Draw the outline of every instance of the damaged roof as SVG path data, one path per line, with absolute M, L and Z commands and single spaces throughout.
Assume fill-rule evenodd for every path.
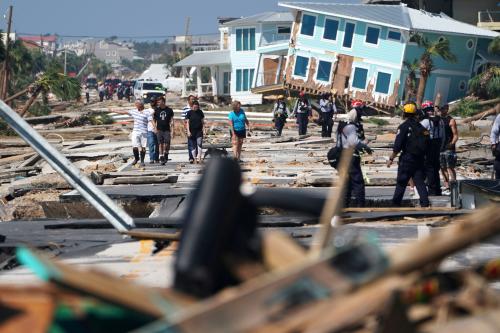
M 474 26 L 454 19 L 442 13 L 436 14 L 410 8 L 403 4 L 397 5 L 385 5 L 346 3 L 335 3 L 330 2 L 326 3 L 296 2 L 280 2 L 279 6 L 316 13 L 330 15 L 350 19 L 354 18 L 366 22 L 409 31 L 421 31 L 442 33 L 459 34 L 463 35 L 489 37 L 493 38 L 500 35 L 499 33 Z
M 230 50 L 216 50 L 214 51 L 207 51 L 195 52 L 177 63 L 173 66 L 180 67 L 205 66 L 227 64 L 231 64 L 230 54 Z
M 288 12 L 266 12 L 254 15 L 231 21 L 222 25 L 225 26 L 238 26 L 253 25 L 261 23 L 292 23 L 294 19 L 292 13 Z

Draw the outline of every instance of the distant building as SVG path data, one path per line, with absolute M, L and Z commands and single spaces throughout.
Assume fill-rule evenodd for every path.
M 112 41 L 101 40 L 95 41 L 87 42 L 86 49 L 90 52 L 87 52 L 95 55 L 97 59 L 103 60 L 108 63 L 120 63 L 124 59 L 131 61 L 134 59 L 135 53 L 133 46 L 123 43 Z
M 23 42 L 23 44 L 29 48 L 33 48 L 33 44 L 37 45 L 42 49 L 44 53 L 53 55 L 56 51 L 58 38 L 56 35 L 49 35 L 47 36 L 19 36 L 19 40 Z
M 8 33 L 1 33 L 0 35 L 1 41 L 4 45 L 6 44 L 7 34 Z M 9 34 L 10 41 L 16 41 L 17 35 L 16 37 L 16 33 L 10 33 L 10 36 Z

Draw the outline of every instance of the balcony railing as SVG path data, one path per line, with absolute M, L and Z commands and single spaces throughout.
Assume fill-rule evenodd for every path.
M 500 30 L 500 11 L 481 11 L 479 12 L 478 13 L 478 27 L 480 27 L 492 30 Z
M 290 39 L 291 34 L 283 33 L 265 33 L 261 35 L 261 39 L 260 46 L 267 46 L 275 44 L 284 43 L 288 42 Z

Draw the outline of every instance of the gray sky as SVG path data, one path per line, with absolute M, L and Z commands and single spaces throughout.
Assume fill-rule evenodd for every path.
M 190 32 L 196 34 L 213 33 L 217 32 L 217 16 L 246 16 L 270 10 L 282 10 L 277 5 L 278 0 L 128 0 L 8 0 L 0 1 L 0 29 L 6 31 L 6 22 L 4 18 L 8 5 L 14 5 L 13 18 L 13 29 L 19 33 L 57 33 L 61 35 L 136 36 L 178 35 L 183 34 L 186 16 L 191 16 L 191 25 Z

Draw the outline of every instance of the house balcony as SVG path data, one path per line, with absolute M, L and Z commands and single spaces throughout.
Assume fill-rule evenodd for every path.
M 260 54 L 286 55 L 288 51 L 289 46 L 290 34 L 266 33 L 262 34 L 260 43 L 258 49 L 257 47 L 257 52 Z
M 494 31 L 499 31 L 500 33 L 500 11 L 481 11 L 479 12 L 478 13 L 478 23 L 477 25 L 478 27 Z

